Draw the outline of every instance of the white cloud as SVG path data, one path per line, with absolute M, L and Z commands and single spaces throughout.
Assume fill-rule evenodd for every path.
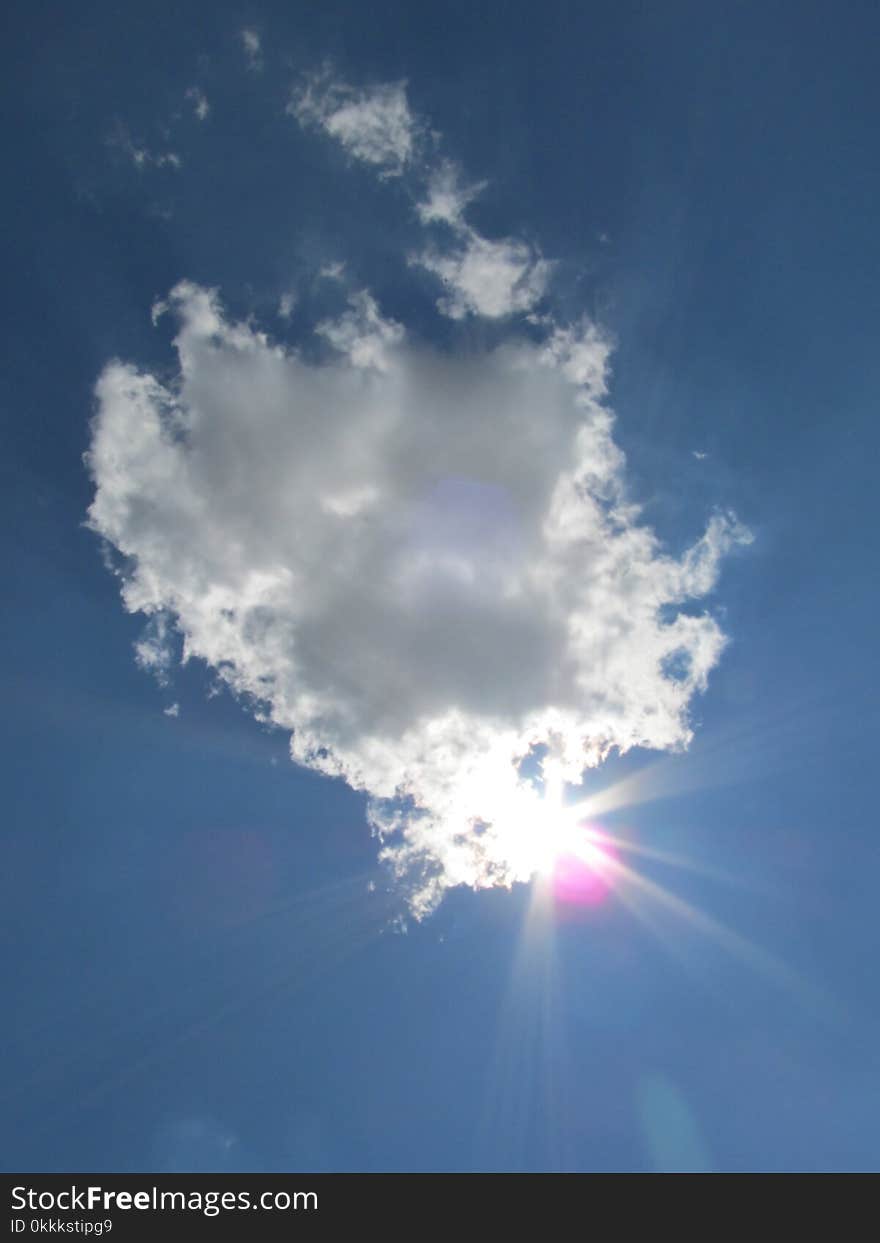
M 553 266 L 526 243 L 513 239 L 491 240 L 462 225 L 457 241 L 446 249 L 430 248 L 412 257 L 412 262 L 421 266 L 440 278 L 448 291 L 438 301 L 438 308 L 451 318 L 460 319 L 472 313 L 489 318 L 500 318 L 530 311 L 544 296 Z
M 367 291 L 360 291 L 349 298 L 350 309 L 336 320 L 321 321 L 314 330 L 328 341 L 334 348 L 348 357 L 354 366 L 361 368 L 388 371 L 390 356 L 389 351 L 403 340 L 404 333 L 401 325 L 383 318 L 374 299 Z
M 412 256 L 410 262 L 426 269 L 441 280 L 447 291 L 436 303 L 443 314 L 458 320 L 472 314 L 496 319 L 529 312 L 543 299 L 553 267 L 532 245 L 515 238 L 488 239 L 464 220 L 469 203 L 485 188 L 485 183 L 463 185 L 458 167 L 450 160 L 441 160 L 437 167 L 430 167 L 416 138 L 427 128 L 414 117 L 407 102 L 405 83 L 384 84 L 360 91 L 335 78 L 328 68 L 310 77 L 295 94 L 287 110 L 304 126 L 317 126 L 339 141 L 351 155 L 381 170 L 382 175 L 401 175 L 407 167 L 425 186 L 416 206 L 417 217 L 425 226 L 443 225 L 446 235 Z
M 210 113 L 210 105 L 204 93 L 197 87 L 191 87 L 185 92 L 186 97 L 192 104 L 195 114 L 199 121 L 205 121 Z
M 296 294 L 292 292 L 285 292 L 279 299 L 278 309 L 277 313 L 280 318 L 286 320 L 290 318 L 297 301 Z
M 458 167 L 452 161 L 443 161 L 439 167 L 429 175 L 426 197 L 417 205 L 417 211 L 422 224 L 443 223 L 457 228 L 464 224 L 464 212 L 468 204 L 485 189 L 485 183 L 479 183 L 469 186 L 461 186 Z
M 340 282 L 344 279 L 346 264 L 341 261 L 336 261 L 324 265 L 319 272 L 319 277 L 322 279 Z
M 600 399 L 605 395 L 607 339 L 593 323 L 585 317 L 579 324 L 563 328 L 555 325 L 551 319 L 543 321 L 549 332 L 543 347 L 543 356 L 545 361 L 558 367 L 564 376 L 575 385 L 582 386 L 593 398 Z
M 96 487 L 89 523 L 128 559 L 122 595 L 127 609 L 174 621 L 188 656 L 203 658 L 233 690 L 259 702 L 268 718 L 290 731 L 294 759 L 366 791 L 386 861 L 408 884 L 413 911 L 422 915 L 451 885 L 489 886 L 527 879 L 534 869 L 541 825 L 536 793 L 517 768 L 537 743 L 550 746 L 557 772 L 574 781 L 615 747 L 677 748 L 689 742 L 688 706 L 723 650 L 724 638 L 715 620 L 687 603 L 711 591 L 723 552 L 748 535 L 732 518 L 720 514 L 680 560 L 666 553 L 626 496 L 623 455 L 613 441 L 613 418 L 604 403 L 610 344 L 592 324 L 548 329 L 542 344 L 514 338 L 495 350 L 458 356 L 411 341 L 366 292 L 354 295 L 342 317 L 317 325 L 332 352 L 316 361 L 276 345 L 251 325 L 230 321 L 213 292 L 182 282 L 167 299 L 180 324 L 175 343 L 180 375 L 170 382 L 115 360 L 100 375 L 89 465 Z
M 175 658 L 168 616 L 161 611 L 152 613 L 141 637 L 134 645 L 136 663 L 142 669 L 155 677 L 160 686 L 168 686 L 169 677 Z
M 163 710 L 164 715 L 174 718 L 178 718 L 180 711 L 179 704 L 175 702 Z
M 485 189 L 485 183 L 462 186 L 459 169 L 451 161 L 444 161 L 437 169 L 429 173 L 426 196 L 416 205 L 419 218 L 424 225 L 441 224 L 453 233 L 411 258 L 411 262 L 425 268 L 441 279 L 448 292 L 436 304 L 443 313 L 457 320 L 474 313 L 489 318 L 500 318 L 531 311 L 544 296 L 553 265 L 542 258 L 535 248 L 522 241 L 510 238 L 497 240 L 487 239 L 465 221 L 467 205 Z
M 309 78 L 304 86 L 295 92 L 287 109 L 302 125 L 318 127 L 340 142 L 350 155 L 377 168 L 385 176 L 400 175 L 414 155 L 418 128 L 408 106 L 404 82 L 385 84 L 365 89 L 356 89 L 336 79 L 326 70 Z
M 249 69 L 257 71 L 263 68 L 261 39 L 258 32 L 250 27 L 240 30 L 240 38 Z

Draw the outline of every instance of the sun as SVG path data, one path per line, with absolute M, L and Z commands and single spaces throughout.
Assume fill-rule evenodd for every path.
M 549 885 L 555 898 L 560 902 L 593 905 L 604 900 L 611 892 L 617 860 L 616 845 L 606 832 L 586 818 L 584 804 L 572 806 L 562 803 L 561 789 L 551 787 L 545 793 L 541 808 L 540 824 L 536 825 L 534 872 L 539 881 Z

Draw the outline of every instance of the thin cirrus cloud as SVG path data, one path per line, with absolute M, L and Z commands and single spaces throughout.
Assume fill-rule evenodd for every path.
M 210 104 L 204 92 L 199 87 L 190 87 L 185 93 L 185 97 L 191 104 L 195 115 L 199 121 L 206 121 L 210 113 Z
M 247 65 L 250 70 L 257 72 L 261 71 L 263 67 L 262 50 L 262 43 L 259 33 L 252 28 L 245 28 L 240 31 L 240 40 L 245 56 Z
M 606 400 L 611 344 L 597 325 L 532 315 L 528 335 L 512 316 L 531 310 L 550 273 L 513 280 L 512 271 L 540 262 L 523 242 L 491 243 L 466 224 L 465 211 L 478 188 L 463 188 L 451 164 L 430 168 L 401 84 L 361 93 L 327 83 L 302 87 L 294 114 L 340 141 L 359 161 L 414 178 L 414 211 L 425 227 L 446 230 L 449 257 L 479 246 L 509 246 L 508 278 L 494 286 L 498 256 L 451 271 L 441 313 L 511 319 L 503 341 L 492 348 L 438 351 L 387 316 L 368 289 L 353 292 L 343 313 L 314 325 L 314 350 L 293 350 L 227 313 L 219 292 L 182 280 L 154 311 L 176 322 L 177 375 L 171 380 L 115 360 L 100 375 L 88 465 L 96 487 L 89 524 L 124 557 L 124 607 L 152 619 L 138 659 L 166 677 L 169 633 L 182 637 L 184 659 L 199 657 L 263 717 L 290 732 L 293 760 L 364 790 L 383 858 L 405 888 L 414 914 L 427 914 L 451 885 L 486 887 L 528 880 L 536 869 L 537 792 L 521 765 L 541 747 L 545 773 L 576 782 L 614 748 L 678 749 L 690 740 L 689 703 L 704 688 L 726 640 L 714 618 L 692 606 L 714 587 L 724 553 L 751 537 L 732 515 L 717 514 L 683 557 L 669 556 L 627 496 L 625 467 Z M 413 257 L 401 254 L 402 278 Z
M 173 151 L 156 152 L 134 141 L 128 128 L 119 122 L 108 140 L 109 145 L 120 150 L 139 171 L 151 168 L 169 168 L 180 170 L 184 164 L 181 157 Z

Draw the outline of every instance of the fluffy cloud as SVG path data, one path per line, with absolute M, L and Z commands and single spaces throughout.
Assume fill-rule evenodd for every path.
M 303 87 L 295 92 L 287 109 L 302 125 L 318 127 L 340 142 L 350 155 L 377 168 L 385 175 L 399 175 L 413 156 L 418 130 L 406 99 L 405 83 L 382 84 L 368 89 L 356 89 L 335 79 L 326 71 L 309 78 Z
M 355 367 L 385 371 L 389 368 L 391 348 L 399 344 L 404 335 L 402 326 L 383 318 L 375 301 L 367 291 L 360 291 L 349 298 L 349 310 L 337 319 L 324 321 L 318 324 L 315 330 L 319 335 L 325 337 L 336 350 L 347 356 Z
M 474 313 L 489 318 L 500 318 L 530 311 L 544 295 L 552 266 L 525 243 L 516 239 L 489 240 L 466 226 L 460 226 L 455 244 L 445 249 L 430 248 L 413 257 L 412 261 L 438 276 L 448 291 L 437 303 L 441 312 L 456 320 Z
M 542 257 L 535 248 L 520 240 L 509 238 L 494 240 L 485 237 L 466 222 L 465 213 L 469 204 L 485 187 L 485 183 L 462 185 L 458 169 L 451 161 L 446 161 L 428 174 L 426 194 L 417 205 L 417 214 L 422 224 L 445 226 L 446 237 L 411 257 L 410 262 L 423 267 L 440 278 L 448 292 L 438 300 L 438 310 L 452 318 L 460 319 L 472 314 L 495 319 L 532 311 L 544 296 L 553 265 Z
M 575 782 L 613 748 L 677 748 L 689 742 L 688 705 L 718 659 L 725 640 L 715 620 L 689 603 L 712 590 L 723 553 L 748 535 L 730 516 L 719 515 L 680 560 L 666 553 L 629 500 L 605 394 L 610 345 L 595 325 L 546 326 L 542 342 L 512 335 L 499 348 L 458 356 L 409 339 L 366 292 L 355 294 L 341 317 L 319 323 L 313 345 L 298 351 L 281 347 L 252 325 L 228 318 L 216 293 L 184 281 L 157 310 L 176 316 L 178 374 L 170 381 L 115 360 L 100 375 L 88 464 L 96 487 L 88 521 L 125 558 L 124 606 L 152 617 L 159 649 L 172 618 L 186 657 L 200 657 L 262 714 L 290 732 L 293 759 L 365 791 L 384 857 L 408 888 L 413 911 L 423 915 L 451 885 L 487 886 L 529 879 L 541 854 L 538 794 L 519 766 L 535 747 L 547 748 L 546 769 Z

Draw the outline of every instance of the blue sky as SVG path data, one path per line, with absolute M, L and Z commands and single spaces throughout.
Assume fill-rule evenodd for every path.
M 39 1170 L 874 1170 L 880 1160 L 875 826 L 877 249 L 873 6 L 816 4 L 332 5 L 28 7 L 4 49 L 9 191 L 4 201 L 3 540 L 6 571 L 3 912 L 10 934 L 3 966 L 10 1044 L 0 1083 L 3 1167 Z M 457 804 L 481 749 L 527 714 L 534 733 L 553 711 L 567 739 L 613 746 L 569 800 L 587 798 L 613 847 L 608 895 L 586 905 L 541 901 L 542 882 L 489 885 L 533 866 L 508 831 L 461 834 L 461 816 L 503 814 L 517 800 L 488 761 Z M 558 540 L 530 562 L 530 520 L 571 446 L 573 410 L 594 430 L 583 460 L 601 502 L 577 552 Z M 174 659 L 162 681 L 137 664 L 146 617 L 125 608 L 86 517 L 97 490 L 107 503 L 92 526 L 127 553 L 141 601 L 163 600 Z M 165 398 L 132 399 L 115 359 L 176 394 L 181 425 L 156 458 L 131 448 Z M 527 562 L 563 585 L 537 589 L 522 610 L 498 603 Z M 422 800 L 383 862 L 367 818 L 380 822 Z M 333 533 L 375 503 L 387 541 Z M 425 752 L 421 723 L 452 705 L 466 717 Z M 446 219 L 423 219 L 442 172 L 452 170 Z M 289 760 L 290 721 L 316 743 L 306 768 Z M 376 803 L 405 760 L 410 804 Z M 684 626 L 676 676 L 662 656 L 673 616 Z M 558 616 L 587 636 L 580 656 L 561 643 Z M 245 692 L 271 676 L 269 721 Z M 218 290 L 208 332 L 195 322 L 206 289 Z M 686 556 L 709 528 L 704 578 Z M 377 99 L 406 107 L 362 127 Z M 185 281 L 174 307 L 151 322 L 151 308 Z M 289 434 L 286 411 L 308 407 L 311 420 Z M 385 436 L 373 410 L 394 410 L 400 422 Z M 359 789 L 314 771 L 335 762 Z M 437 756 L 469 742 L 448 772 Z M 192 326 L 178 355 L 176 313 Z M 181 634 L 198 655 L 179 665 Z

